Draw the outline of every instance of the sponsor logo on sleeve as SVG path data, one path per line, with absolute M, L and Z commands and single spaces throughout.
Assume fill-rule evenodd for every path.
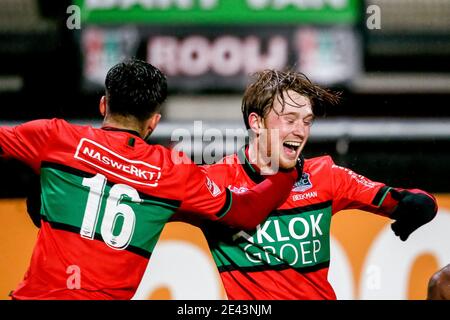
M 153 187 L 158 186 L 159 179 L 161 178 L 161 168 L 142 161 L 130 160 L 112 151 L 98 143 L 88 139 L 82 138 L 79 143 L 75 153 L 74 158 L 87 163 L 101 170 L 128 182 Z
M 243 193 L 249 190 L 248 189 L 247 187 L 238 187 L 230 185 L 229 184 L 228 189 L 234 193 L 239 193 L 237 194 Z
M 334 168 L 339 169 L 344 171 L 353 179 L 358 183 L 368 188 L 372 188 L 376 187 L 377 184 L 375 182 L 371 181 L 367 178 L 359 174 L 358 174 L 351 170 L 347 168 L 337 165 L 333 165 L 332 168 Z
M 220 189 L 212 180 L 207 177 L 206 176 L 207 182 L 206 180 L 206 185 L 211 194 L 215 197 L 222 193 Z

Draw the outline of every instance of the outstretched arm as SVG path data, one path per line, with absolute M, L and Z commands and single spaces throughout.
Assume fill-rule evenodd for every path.
M 435 199 L 431 194 L 419 189 L 405 189 L 388 187 L 382 183 L 373 181 L 348 169 L 339 166 L 333 165 L 331 169 L 332 173 L 333 187 L 334 192 L 333 207 L 334 212 L 345 209 L 360 209 L 391 218 L 395 220 L 391 226 L 395 234 L 403 241 L 407 240 L 410 234 L 423 225 L 429 222 L 436 216 L 437 210 L 437 204 Z
M 436 216 L 438 208 L 436 200 L 433 195 L 419 189 L 407 189 L 395 188 L 384 186 L 379 191 L 370 205 L 362 206 L 361 209 L 393 219 L 394 221 L 391 225 L 393 232 L 397 236 L 403 241 L 407 240 L 411 233 L 432 220 Z M 384 194 L 381 199 L 377 199 L 382 192 Z
M 301 175 L 302 168 L 299 163 L 296 170 L 291 170 L 287 172 L 281 171 L 274 175 L 267 176 L 264 181 L 243 193 L 233 193 L 222 184 L 216 184 L 208 174 L 206 169 L 193 166 L 186 187 L 186 195 L 181 207 L 174 220 L 191 222 L 195 221 L 197 225 L 199 221 L 206 219 L 216 221 L 234 228 L 246 230 L 252 230 L 260 223 L 264 221 L 270 213 L 284 202 L 288 196 L 297 177 Z
M 245 230 L 253 230 L 259 223 L 263 222 L 270 213 L 272 211 L 282 204 L 288 196 L 296 179 L 297 175 L 292 173 L 279 173 L 269 177 L 253 188 L 244 193 L 239 194 L 228 191 L 232 196 L 231 206 L 224 216 L 218 221 L 229 226 Z
M 15 127 L 0 127 L 0 156 L 7 158 L 14 158 L 30 166 L 35 172 L 39 171 L 41 159 L 43 152 L 49 144 L 51 140 L 51 133 L 57 119 L 51 120 L 36 120 L 24 123 Z

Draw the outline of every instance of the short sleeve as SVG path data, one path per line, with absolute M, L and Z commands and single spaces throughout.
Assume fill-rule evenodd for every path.
M 55 120 L 35 120 L 13 127 L 0 127 L 0 151 L 2 156 L 8 158 L 14 158 L 32 167 L 35 171 L 39 171 L 40 164 L 44 151 L 49 143 L 51 143 L 51 133 Z
M 372 212 L 376 212 L 381 204 L 389 189 L 382 183 L 373 181 L 347 168 L 335 165 L 330 157 L 330 167 L 332 183 L 333 205 L 333 213 L 346 209 L 359 209 Z

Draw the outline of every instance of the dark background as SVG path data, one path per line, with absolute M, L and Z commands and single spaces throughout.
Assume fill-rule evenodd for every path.
M 19 90 L 0 90 L 0 121 L 5 123 L 18 122 L 39 118 L 63 117 L 69 119 L 92 119 L 100 121 L 97 112 L 98 100 L 102 94 L 101 90 L 90 92 L 82 91 L 82 55 L 77 32 L 66 28 L 66 9 L 72 2 L 64 0 L 55 1 L 42 0 L 36 1 L 41 18 L 49 23 L 45 30 L 24 29 L 20 30 L 0 29 L 0 76 L 17 75 L 23 80 Z M 337 153 L 337 140 L 311 141 L 305 152 L 306 156 L 332 155 L 336 163 L 350 168 L 374 180 L 381 181 L 393 186 L 422 188 L 432 192 L 450 192 L 450 137 L 404 139 L 393 136 L 381 139 L 348 141 L 348 152 Z M 364 72 L 388 78 L 393 73 L 406 75 L 450 74 L 450 30 L 429 31 L 422 29 L 406 32 L 401 30 L 388 32 L 367 29 L 364 24 L 364 6 L 362 6 L 360 28 L 363 41 Z M 340 106 L 326 112 L 326 119 L 353 118 L 413 119 L 418 121 L 450 119 L 450 90 L 434 90 L 431 85 L 422 90 L 373 91 L 369 89 L 356 90 L 350 86 L 343 85 L 333 87 L 343 92 L 343 101 Z M 16 161 L 0 159 L 0 198 L 25 197 L 32 176 L 31 170 Z M 243 92 L 230 92 L 222 90 L 215 92 L 194 92 L 205 96 L 218 93 L 239 95 Z M 188 93 L 181 90 L 171 90 L 170 95 L 180 95 Z M 170 142 L 162 140 L 163 145 Z

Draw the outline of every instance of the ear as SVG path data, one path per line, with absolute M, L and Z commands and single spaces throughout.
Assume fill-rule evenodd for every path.
M 100 114 L 104 117 L 106 114 L 106 108 L 107 110 L 106 101 L 106 97 L 104 96 L 102 96 L 100 100 L 99 107 Z
M 258 115 L 254 112 L 251 112 L 248 117 L 248 121 L 250 128 L 254 133 L 259 134 L 261 130 L 262 129 L 264 128 L 263 119 Z
M 157 113 L 155 113 L 147 120 L 146 131 L 145 137 L 148 137 L 155 129 L 159 122 L 161 118 L 161 114 Z
M 153 132 L 154 128 L 155 129 L 159 122 L 161 118 L 161 114 L 157 113 L 155 113 L 150 119 L 150 126 Z

